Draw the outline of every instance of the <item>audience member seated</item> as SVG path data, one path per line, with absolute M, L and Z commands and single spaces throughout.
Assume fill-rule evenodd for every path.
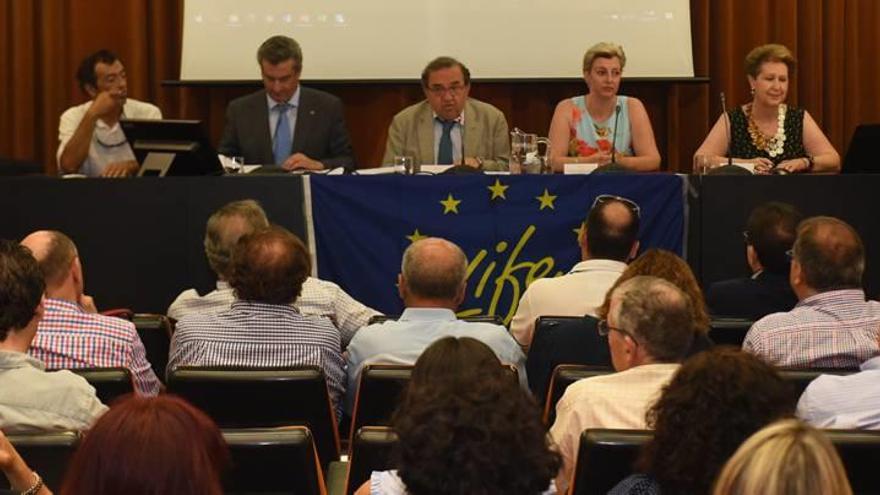
M 11 241 L 0 240 L 0 430 L 9 433 L 18 433 L 51 430 L 85 430 L 107 409 L 96 397 L 94 388 L 83 378 L 68 371 L 46 372 L 44 363 L 26 354 L 37 331 L 37 326 L 45 311 L 43 300 L 45 284 L 40 268 L 28 249 Z
M 534 331 L 535 319 L 540 316 L 596 316 L 596 309 L 603 301 L 607 291 L 625 269 L 627 260 L 634 258 L 638 250 L 639 217 L 640 213 L 638 205 L 628 199 L 607 195 L 600 195 L 595 200 L 587 216 L 585 225 L 578 237 L 582 260 L 571 269 L 569 273 L 560 277 L 539 279 L 532 282 L 521 297 L 510 325 L 511 333 L 524 348 L 530 346 Z
M 600 166 L 615 162 L 623 168 L 638 171 L 654 171 L 659 169 L 661 158 L 657 148 L 650 120 L 643 103 L 637 98 L 618 95 L 622 72 L 626 63 L 626 56 L 621 46 L 613 43 L 601 42 L 590 47 L 583 57 L 583 77 L 588 89 L 588 94 L 563 100 L 557 105 L 550 125 L 549 136 L 551 141 L 550 160 L 555 171 L 562 172 L 566 163 L 594 163 Z
M 429 346 L 416 362 L 405 397 L 391 420 L 399 439 L 392 456 L 395 460 L 396 470 L 377 472 L 357 490 L 356 495 L 384 495 L 463 494 L 467 493 L 533 495 L 554 493 L 552 480 L 560 466 L 559 454 L 551 449 L 535 401 L 518 386 L 486 345 L 474 339 L 446 337 Z
M 146 351 L 133 323 L 122 319 L 98 314 L 92 298 L 84 294 L 84 275 L 76 246 L 70 238 L 58 231 L 37 231 L 27 236 L 21 243 L 32 251 L 40 266 L 46 284 L 45 313 L 38 326 L 37 334 L 29 350 L 30 355 L 44 362 L 49 369 L 66 369 L 96 367 L 122 367 L 130 370 L 136 392 L 143 395 L 155 395 L 159 393 L 161 385 L 146 357 Z
M 876 356 L 862 363 L 860 372 L 843 376 L 824 374 L 815 379 L 807 386 L 798 403 L 797 410 L 798 417 L 818 428 L 833 429 L 880 429 L 880 356 Z
M 721 317 L 738 318 L 754 321 L 772 313 L 790 311 L 798 301 L 789 283 L 790 261 L 786 253 L 791 248 L 796 236 L 798 224 L 801 220 L 801 214 L 791 205 L 778 202 L 770 202 L 758 206 L 750 213 L 745 231 L 746 259 L 752 274 L 748 277 L 721 281 L 714 283 L 709 287 L 706 298 L 712 315 Z
M 741 445 L 724 467 L 715 485 L 713 495 L 793 494 L 804 495 L 852 495 L 852 490 L 840 458 L 832 443 L 819 431 L 792 418 L 771 424 L 753 435 Z
M 456 245 L 441 238 L 427 238 L 412 243 L 404 253 L 398 281 L 398 290 L 406 308 L 399 319 L 367 326 L 356 334 L 348 348 L 348 387 L 347 404 L 350 410 L 353 404 L 361 369 L 365 364 L 376 363 L 413 365 L 426 348 L 435 341 L 446 336 L 460 337 L 467 336 L 480 340 L 490 347 L 502 362 L 516 366 L 521 383 L 526 388 L 525 355 L 504 327 L 490 323 L 461 321 L 457 319 L 455 312 L 465 297 L 467 262 L 464 252 Z
M 1 430 L 0 433 L 0 468 L 3 472 L 13 493 L 18 493 L 30 495 L 51 495 L 51 491 L 44 485 L 43 481 L 35 471 L 31 470 Z M 2 491 L 4 494 L 9 492 Z
M 648 426 L 654 430 L 654 436 L 643 448 L 636 467 L 639 474 L 628 477 L 610 491 L 609 495 L 676 493 L 707 494 L 724 464 L 744 440 L 764 426 L 794 413 L 794 398 L 788 385 L 772 368 L 755 357 L 734 348 L 721 348 L 702 353 L 685 362 L 665 388 L 659 400 L 649 411 L 646 419 Z
M 168 368 L 169 372 L 181 366 L 285 367 L 307 365 L 319 366 L 325 374 L 333 404 L 338 405 L 344 391 L 345 374 L 339 333 L 327 318 L 303 315 L 291 304 L 299 295 L 311 268 L 309 255 L 301 240 L 284 228 L 274 226 L 242 236 L 232 253 L 229 282 L 237 297 L 229 309 L 213 314 L 193 314 L 180 319 L 172 338 Z
M 687 294 L 691 301 L 692 305 L 695 334 L 692 345 L 687 355 L 689 356 L 710 348 L 714 344 L 708 335 L 710 328 L 710 320 L 700 286 L 686 261 L 673 253 L 662 249 L 653 248 L 644 252 L 630 264 L 609 290 L 602 305 L 598 308 L 597 313 L 600 318 L 607 318 L 608 311 L 610 306 L 610 295 L 612 291 L 624 282 L 636 276 L 651 276 L 663 279 L 671 283 Z
M 859 234 L 845 222 L 831 217 L 815 217 L 803 221 L 798 228 L 798 234 L 792 250 L 790 282 L 800 302 L 789 312 L 768 315 L 755 323 L 746 335 L 743 348 L 776 366 L 798 368 L 857 368 L 861 363 L 878 354 L 878 333 L 880 329 L 880 301 L 867 301 L 861 285 L 865 264 L 865 251 Z
M 194 288 L 183 291 L 168 308 L 167 316 L 178 321 L 189 314 L 215 314 L 229 309 L 235 298 L 234 292 L 229 283 L 231 268 L 231 252 L 241 236 L 269 227 L 267 216 L 259 203 L 253 200 L 241 200 L 228 203 L 212 214 L 207 223 L 204 242 L 206 258 L 217 277 L 216 289 L 201 297 Z M 379 313 L 355 300 L 336 284 L 307 276 L 300 295 L 293 304 L 303 315 L 325 316 L 333 321 L 340 331 L 343 348 L 347 345 L 356 331 L 367 324 L 370 318 Z
M 132 150 L 119 124 L 120 118 L 137 119 L 162 119 L 161 112 L 155 105 L 128 98 L 127 75 L 121 60 L 112 52 L 102 49 L 86 57 L 79 66 L 76 77 L 81 89 L 89 95 L 90 101 L 70 108 L 61 115 L 59 125 L 59 144 L 57 152 L 58 169 L 62 173 L 78 173 L 93 177 L 124 177 L 136 174 L 139 167 Z
M 646 411 L 658 399 L 662 387 L 670 380 L 692 344 L 694 333 L 693 311 L 691 299 L 673 284 L 655 277 L 639 276 L 627 281 L 612 291 L 610 307 L 606 320 L 599 321 L 600 332 L 607 335 L 613 365 L 617 373 L 583 379 L 569 386 L 557 405 L 556 420 L 551 429 L 551 434 L 563 457 L 563 468 L 557 479 L 557 487 L 562 493 L 569 487 L 581 433 L 587 428 L 601 428 L 644 429 Z

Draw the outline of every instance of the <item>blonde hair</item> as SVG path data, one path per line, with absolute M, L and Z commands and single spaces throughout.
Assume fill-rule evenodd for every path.
M 725 465 L 716 483 L 713 495 L 758 495 L 762 494 L 785 495 L 852 495 L 852 491 L 840 458 L 828 438 L 818 430 L 795 419 L 788 419 L 773 423 L 761 430 L 745 441 Z
M 786 64 L 790 76 L 794 73 L 796 66 L 796 61 L 790 50 L 786 46 L 779 44 L 765 44 L 755 48 L 745 57 L 745 72 L 755 78 L 759 74 L 761 66 L 767 62 L 780 62 Z
M 599 42 L 588 49 L 583 58 L 583 63 L 582 67 L 584 72 L 588 72 L 591 68 L 593 63 L 596 58 L 618 58 L 620 62 L 621 70 L 625 67 L 626 61 L 626 56 L 622 46 L 611 42 Z

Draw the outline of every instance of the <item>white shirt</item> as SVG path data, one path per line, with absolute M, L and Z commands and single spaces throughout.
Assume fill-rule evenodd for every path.
M 99 119 L 95 127 L 89 148 L 88 155 L 77 172 L 92 177 L 98 177 L 108 165 L 119 162 L 133 160 L 135 157 L 118 122 L 111 127 Z M 59 145 L 56 155 L 59 173 L 63 173 L 60 166 L 60 158 L 68 142 L 73 135 L 92 104 L 91 100 L 82 104 L 67 109 L 61 116 L 59 124 Z M 136 100 L 128 97 L 123 107 L 123 118 L 136 119 L 162 119 L 161 111 L 154 105 Z
M 646 429 L 645 415 L 647 411 L 659 397 L 662 389 L 670 380 L 679 367 L 678 363 L 662 363 L 642 365 L 609 375 L 586 378 L 569 385 L 556 407 L 556 419 L 549 432 L 563 458 L 563 465 L 556 483 L 561 494 L 567 489 L 572 476 L 582 432 L 591 428 Z
M 818 428 L 841 429 L 880 429 L 880 356 L 868 360 L 861 365 L 861 372 L 846 376 L 822 375 L 811 382 L 805 390 L 798 403 L 797 416 Z
M 596 316 L 596 308 L 602 305 L 607 291 L 616 281 L 628 265 L 622 262 L 604 259 L 591 259 L 576 264 L 569 273 L 560 277 L 537 279 L 528 286 L 519 303 L 510 325 L 511 334 L 524 347 L 529 347 L 533 337 L 535 320 L 540 316 L 581 316 L 585 315 Z

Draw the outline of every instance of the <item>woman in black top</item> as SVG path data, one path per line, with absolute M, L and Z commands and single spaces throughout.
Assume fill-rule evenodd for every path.
M 836 173 L 840 171 L 840 157 L 809 113 L 802 109 L 788 106 L 785 102 L 788 93 L 789 75 L 794 72 L 795 61 L 790 51 L 784 45 L 768 44 L 753 49 L 746 58 L 745 65 L 753 99 L 748 103 L 727 112 L 719 118 L 707 137 L 695 154 L 695 164 L 711 168 L 723 165 L 731 158 L 734 163 L 753 163 L 755 173 L 807 173 L 811 172 Z

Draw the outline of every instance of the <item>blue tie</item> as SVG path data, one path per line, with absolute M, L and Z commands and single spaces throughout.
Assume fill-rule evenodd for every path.
M 275 164 L 282 164 L 290 155 L 292 147 L 292 139 L 288 117 L 288 109 L 292 106 L 286 103 L 274 105 L 273 110 L 279 112 L 278 119 L 274 133 L 273 144 L 273 152 L 275 160 Z
M 442 133 L 438 148 L 438 155 L 437 164 L 453 164 L 453 152 L 451 135 L 451 131 L 456 122 L 454 121 L 446 121 L 438 119 L 442 126 Z

